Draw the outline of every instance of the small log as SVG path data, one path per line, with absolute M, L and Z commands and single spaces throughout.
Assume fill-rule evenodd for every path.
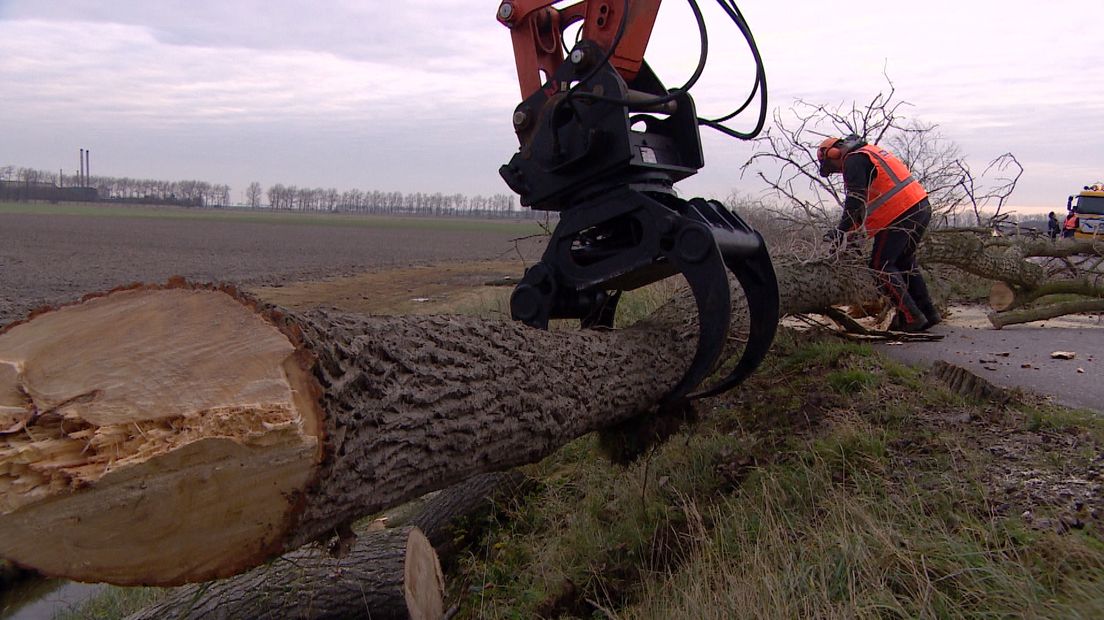
M 428 540 L 415 526 L 371 532 L 362 536 L 339 558 L 316 546 L 304 547 L 272 562 L 231 579 L 181 588 L 168 597 L 130 616 L 128 620 L 206 620 L 244 618 L 267 620 L 330 618 L 361 618 L 407 620 L 439 620 L 444 614 L 444 582 L 438 558 Z
M 1009 311 L 989 313 L 987 317 L 996 330 L 1008 325 L 1025 323 L 1049 319 L 1072 314 L 1099 312 L 1104 312 L 1104 299 L 1090 299 L 1083 300 L 1055 303 Z
M 214 584 L 191 585 L 175 589 L 153 605 L 131 616 L 129 620 L 158 620 L 162 618 L 187 618 L 191 620 L 212 620 L 218 618 L 252 618 L 258 609 L 271 609 L 272 617 L 314 618 L 327 616 L 322 610 L 356 611 L 341 617 L 378 617 L 383 611 L 373 608 L 365 609 L 361 589 L 373 592 L 393 592 L 398 573 L 388 574 L 385 567 L 356 565 L 359 561 L 374 562 L 380 557 L 388 557 L 387 548 L 394 544 L 390 535 L 382 535 L 380 529 L 372 529 L 378 521 L 368 526 L 372 531 L 359 531 L 351 554 L 335 562 L 340 565 L 340 579 L 333 579 L 335 560 L 329 554 L 319 553 L 317 547 L 303 547 L 271 563 Z M 415 528 L 413 532 L 421 532 L 436 552 L 438 566 L 450 560 L 457 549 L 456 536 L 451 525 L 461 519 L 472 519 L 500 499 L 516 496 L 529 486 L 528 478 L 515 471 L 480 474 L 442 491 L 431 494 L 417 505 L 403 507 L 406 518 L 388 519 L 389 528 Z M 288 574 L 278 574 L 272 567 L 293 566 L 296 572 L 291 582 L 279 581 L 288 578 Z M 364 576 L 373 580 L 350 587 L 348 575 Z M 326 601 L 325 607 L 304 608 L 304 598 Z M 395 607 L 393 597 L 383 597 L 389 610 Z M 428 582 L 416 589 L 424 593 L 431 590 Z M 426 601 L 433 603 L 438 597 L 430 596 Z M 392 563 L 391 570 L 402 569 Z M 435 610 L 435 605 L 422 605 Z

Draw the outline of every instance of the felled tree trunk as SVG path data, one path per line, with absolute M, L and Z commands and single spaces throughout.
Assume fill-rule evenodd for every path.
M 526 486 L 525 476 L 515 471 L 480 474 L 433 495 L 392 526 L 403 529 L 402 534 L 392 530 L 359 532 L 349 551 L 337 558 L 316 546 L 306 546 L 247 572 L 219 582 L 190 585 L 176 589 L 156 603 L 128 617 L 128 620 L 167 620 L 171 619 L 210 620 L 221 618 L 329 618 L 362 617 L 439 618 L 443 610 L 443 586 L 439 561 L 449 560 L 456 535 L 451 526 L 455 520 L 474 517 L 497 500 L 517 494 Z M 405 545 L 406 558 L 401 562 L 399 550 Z
M 49 575 L 110 583 L 171 585 L 227 577 L 342 529 L 351 521 L 480 473 L 537 461 L 573 439 L 650 411 L 678 380 L 692 355 L 697 335 L 693 302 L 681 298 L 627 330 L 538 332 L 514 322 L 464 317 L 368 317 L 320 310 L 294 315 L 233 290 L 177 283 L 121 290 L 37 315 L 0 333 L 0 526 L 0 555 Z M 850 263 L 777 261 L 783 312 L 806 312 L 851 299 L 868 280 Z
M 1101 258 L 1104 254 L 1104 246 L 1089 241 L 1073 240 L 1056 243 L 1046 239 L 988 238 L 968 230 L 949 230 L 930 233 L 921 249 L 921 259 L 925 264 L 940 263 L 1001 283 L 1004 294 L 988 318 L 997 329 L 1007 325 L 1042 320 L 1074 313 L 1104 311 L 1104 276 L 1100 274 Z M 1065 268 L 1048 271 L 1039 259 L 1058 261 Z M 1047 301 L 1050 295 L 1079 296 L 1076 300 Z M 1080 264 L 1074 262 L 1074 258 L 1081 258 Z

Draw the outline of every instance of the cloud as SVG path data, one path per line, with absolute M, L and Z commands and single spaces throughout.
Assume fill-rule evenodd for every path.
M 90 121 L 129 121 L 141 126 L 203 122 L 242 123 L 285 120 L 331 122 L 361 122 L 376 119 L 402 124 L 414 124 L 418 116 L 464 108 L 469 112 L 513 107 L 508 93 L 513 87 L 512 76 L 484 68 L 466 73 L 439 69 L 430 64 L 413 67 L 343 57 L 324 51 L 294 50 L 262 50 L 238 47 L 175 46 L 158 41 L 146 27 L 106 23 L 90 28 L 87 23 L 38 21 L 0 22 L 0 78 L 13 87 L 5 102 L 9 112 L 34 122 L 59 114 L 77 112 Z M 473 83 L 484 85 L 485 91 L 471 88 Z
M 495 170 L 517 148 L 508 120 L 519 95 L 508 31 L 494 20 L 495 2 L 479 0 L 330 1 L 194 0 L 182 2 L 52 0 L 0 0 L 0 74 L 4 163 L 54 168 L 78 146 L 94 148 L 105 171 L 138 176 L 196 177 L 243 186 L 253 179 L 353 188 L 382 178 L 399 190 L 506 191 Z M 1095 79 L 1099 58 L 1085 44 L 1099 39 L 1091 20 L 1099 0 L 1072 0 L 1040 10 L 1037 4 L 1011 0 L 998 4 L 932 0 L 902 19 L 897 5 L 850 5 L 796 0 L 785 3 L 741 3 L 765 57 L 772 106 L 785 108 L 796 98 L 821 103 L 864 101 L 884 88 L 888 72 L 913 118 L 937 124 L 983 166 L 994 155 L 1011 150 L 1030 168 L 1022 188 L 1040 202 L 1101 165 L 1104 155 L 1089 137 L 1102 131 L 1104 82 Z M 703 116 L 725 113 L 745 98 L 754 75 L 745 43 L 712 3 L 702 3 L 710 29 L 710 63 L 695 96 Z M 664 2 L 647 58 L 670 87 L 681 83 L 693 71 L 698 51 L 697 33 L 685 2 Z M 752 183 L 739 180 L 738 167 L 750 152 L 750 146 L 706 133 L 706 170 L 686 184 L 688 191 L 724 197 L 734 187 L 753 192 Z M 745 130 L 753 121 L 750 113 L 733 124 Z
M 461 59 L 472 44 L 485 40 L 488 33 L 503 34 L 502 29 L 493 19 L 494 5 L 486 7 L 465 0 L 405 0 L 401 3 L 343 0 L 326 2 L 297 0 L 276 2 L 262 0 L 166 2 L 150 2 L 146 0 L 114 0 L 108 3 L 91 3 L 80 0 L 58 0 L 46 3 L 35 0 L 9 0 L 3 16 L 11 20 L 73 21 L 88 24 L 93 31 L 102 23 L 135 26 L 147 30 L 157 42 L 175 46 L 247 48 L 261 50 L 325 50 L 337 56 L 358 60 L 373 60 L 390 64 L 416 65 L 427 58 L 452 56 Z

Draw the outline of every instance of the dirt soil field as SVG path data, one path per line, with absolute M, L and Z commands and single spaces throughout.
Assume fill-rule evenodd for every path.
M 448 313 L 478 313 L 501 310 L 505 312 L 511 283 L 516 281 L 523 273 L 526 262 L 515 258 L 510 260 L 460 261 L 380 270 L 349 276 L 251 288 L 262 298 L 288 308 L 298 310 L 316 306 L 325 306 L 358 313 L 398 315 Z M 507 286 L 486 286 L 491 282 Z
M 134 216 L 52 215 L 0 212 L 0 325 L 22 317 L 36 307 L 73 300 L 84 294 L 134 282 L 161 282 L 176 274 L 199 281 L 230 281 L 252 288 L 262 288 L 277 302 L 300 308 L 308 295 L 318 294 L 320 302 L 331 296 L 353 302 L 349 309 L 385 308 L 395 312 L 409 310 L 406 297 L 433 297 L 440 286 L 462 282 L 466 284 L 486 277 L 521 276 L 527 257 L 538 256 L 542 240 L 513 241 L 537 232 L 535 224 L 441 220 L 317 217 L 296 222 L 294 218 L 242 218 L 177 216 L 171 212 L 135 209 Z M 333 290 L 305 289 L 299 293 L 277 288 L 290 283 L 355 276 L 365 278 L 359 285 L 346 279 Z M 382 285 L 396 277 L 373 278 L 369 272 L 410 267 L 401 274 L 412 281 Z M 435 264 L 443 269 L 411 268 Z

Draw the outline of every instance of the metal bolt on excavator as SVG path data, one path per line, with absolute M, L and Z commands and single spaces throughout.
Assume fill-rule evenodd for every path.
M 516 108 L 512 121 L 521 146 L 499 173 L 525 206 L 561 214 L 541 261 L 529 268 L 511 295 L 511 315 L 528 325 L 546 330 L 550 319 L 580 319 L 583 327 L 612 327 L 620 294 L 680 273 L 686 279 L 697 304 L 699 328 L 697 349 L 689 368 L 663 401 L 670 406 L 729 390 L 752 373 L 766 355 L 776 331 L 779 310 L 778 285 L 763 236 L 718 201 L 699 198 L 685 200 L 676 195 L 673 184 L 696 173 L 704 165 L 699 128 L 701 124 L 742 140 L 755 137 L 764 125 L 767 104 L 765 71 L 755 42 L 741 12 L 731 0 L 716 0 L 747 41 L 756 63 L 755 88 L 735 112 L 716 119 L 699 118 L 689 91 L 702 73 L 708 53 L 707 29 L 697 0 L 688 0 L 700 32 L 701 51 L 696 71 L 683 87 L 667 90 L 643 58 L 662 0 L 583 0 L 568 5 L 554 0 L 507 0 L 499 5 L 498 20 L 510 29 L 523 101 Z M 707 389 L 697 390 L 713 371 L 722 353 L 731 322 L 731 301 L 727 271 L 731 271 L 745 292 L 749 316 L 749 334 L 740 359 L 731 372 Z M 723 124 L 747 108 L 758 97 L 759 117 L 753 132 L 741 133 Z M 565 57 L 564 30 L 580 23 L 579 38 Z

